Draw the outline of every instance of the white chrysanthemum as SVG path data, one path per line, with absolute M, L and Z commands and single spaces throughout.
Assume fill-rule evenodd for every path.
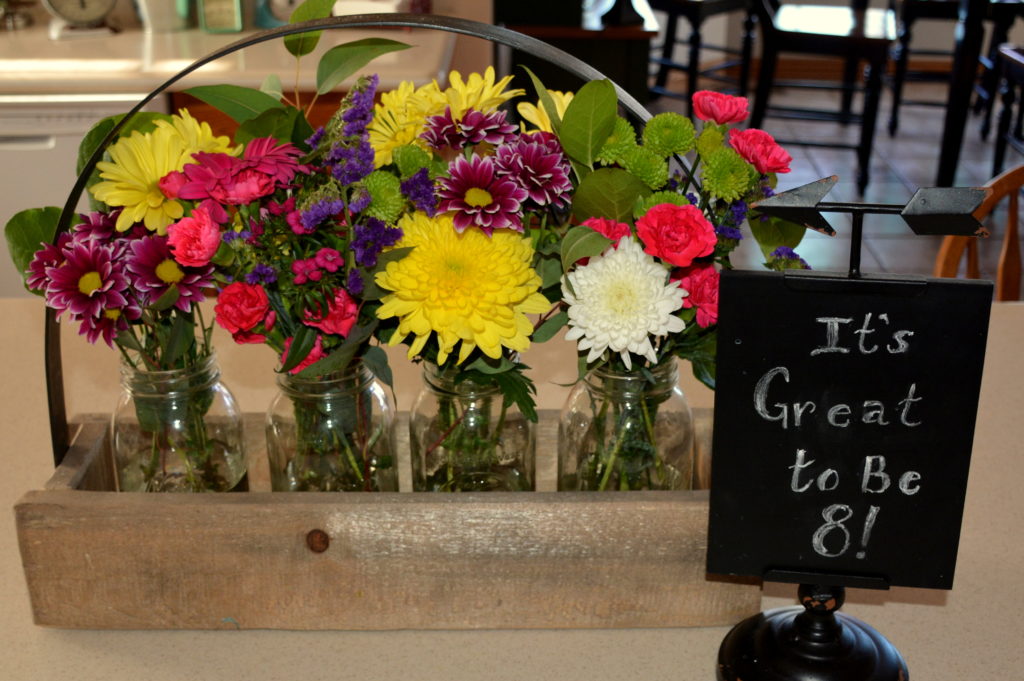
M 568 304 L 569 328 L 566 340 L 578 340 L 578 350 L 588 350 L 587 363 L 600 358 L 606 349 L 620 354 L 627 369 L 632 369 L 630 353 L 635 353 L 656 364 L 657 358 L 652 339 L 684 330 L 685 324 L 674 312 L 680 309 L 687 294 L 676 281 L 667 281 L 669 273 L 650 256 L 644 253 L 640 244 L 630 236 L 620 239 L 617 248 L 611 248 L 568 275 L 568 287 L 563 280 L 563 297 Z

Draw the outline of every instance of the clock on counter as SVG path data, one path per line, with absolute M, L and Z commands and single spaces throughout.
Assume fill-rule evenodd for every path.
M 52 17 L 49 29 L 49 39 L 56 40 L 71 37 L 105 35 L 113 30 L 105 23 L 118 0 L 42 0 L 42 4 Z

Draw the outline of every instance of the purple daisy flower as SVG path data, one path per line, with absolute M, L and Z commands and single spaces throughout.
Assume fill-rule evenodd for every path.
M 432 218 L 437 213 L 437 198 L 434 191 L 434 184 L 426 168 L 422 168 L 405 180 L 401 182 L 400 187 L 402 193 L 409 198 L 417 209 L 422 211 Z
M 42 243 L 40 249 L 34 255 L 28 266 L 26 282 L 28 288 L 45 293 L 49 284 L 49 277 L 46 271 L 50 268 L 58 267 L 64 263 L 65 259 L 63 249 L 73 240 L 69 233 L 63 232 L 57 236 L 56 244 Z
M 529 197 L 527 191 L 508 178 L 498 175 L 493 159 L 474 156 L 468 160 L 460 155 L 449 165 L 450 177 L 439 179 L 440 212 L 454 211 L 454 226 L 461 234 L 468 226 L 477 225 L 489 236 L 496 229 L 506 228 L 521 232 L 523 229 L 520 212 L 521 203 Z
M 369 218 L 365 224 L 356 225 L 353 229 L 353 238 L 350 244 L 350 248 L 354 251 L 356 264 L 366 268 L 376 267 L 378 256 L 385 247 L 393 246 L 404 235 L 400 228 L 387 226 L 383 221 L 375 218 Z
M 117 208 L 109 213 L 95 212 L 79 215 L 82 221 L 73 227 L 74 231 L 83 238 L 90 239 L 110 240 L 114 237 L 116 232 L 115 227 L 117 219 L 121 212 L 121 208 Z
M 501 146 L 496 150 L 495 163 L 499 174 L 511 178 L 526 191 L 530 200 L 539 206 L 563 207 L 569 205 L 569 195 L 573 187 L 569 178 L 570 166 L 557 142 L 552 139 L 553 145 L 541 137 L 535 137 L 527 135 L 518 140 Z
M 86 336 L 87 341 L 94 344 L 101 337 L 107 345 L 112 348 L 114 344 L 114 340 L 119 333 L 129 328 L 129 320 L 138 319 L 141 315 L 141 309 L 135 301 L 129 300 L 125 307 L 118 309 L 107 309 L 97 317 L 86 317 L 75 320 L 80 322 L 79 334 Z
M 167 238 L 159 235 L 152 235 L 130 243 L 126 269 L 132 280 L 132 284 L 140 297 L 142 304 L 149 305 L 159 299 L 172 285 L 177 287 L 179 296 L 174 306 L 184 312 L 190 311 L 192 304 L 197 303 L 204 299 L 203 289 L 211 286 L 213 282 L 213 266 L 197 267 L 187 267 L 179 265 L 172 256 Z
M 458 122 L 453 119 L 450 107 L 446 107 L 445 114 L 427 117 L 425 130 L 420 136 L 433 148 L 439 150 L 447 146 L 460 151 L 467 145 L 485 142 L 494 145 L 502 144 L 515 137 L 517 127 L 507 122 L 505 111 L 495 111 L 487 114 L 470 108 Z
M 72 239 L 63 250 L 64 262 L 45 271 L 50 281 L 45 291 L 47 305 L 61 313 L 66 311 L 77 317 L 96 317 L 109 309 L 118 309 L 127 305 L 126 292 L 129 282 L 119 262 L 115 247 L 91 239 Z

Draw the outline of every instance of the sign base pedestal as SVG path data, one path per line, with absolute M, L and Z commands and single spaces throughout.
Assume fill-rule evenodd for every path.
M 841 587 L 813 586 L 800 585 L 799 596 L 803 607 L 782 608 L 764 612 L 743 621 L 733 628 L 723 641 L 719 651 L 717 679 L 723 681 L 904 681 L 909 678 L 906 665 L 900 653 L 878 632 L 869 625 L 855 618 L 836 612 L 844 602 L 845 589 Z

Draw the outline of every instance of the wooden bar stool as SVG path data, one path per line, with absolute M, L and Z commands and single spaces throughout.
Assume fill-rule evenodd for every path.
M 998 60 L 1000 47 L 1008 41 L 1009 32 L 1017 19 L 1024 16 L 1024 3 L 1020 0 L 991 0 L 988 5 L 986 18 L 992 22 L 992 29 L 988 50 L 978 56 L 982 71 L 974 87 L 975 98 L 974 113 L 982 113 L 981 138 L 986 140 L 991 129 L 992 114 L 998 94 L 999 79 Z
M 698 88 L 698 79 L 702 77 L 719 82 L 732 84 L 740 96 L 746 95 L 750 67 L 755 16 L 753 9 L 753 0 L 650 0 L 650 8 L 667 13 L 667 20 L 664 41 L 650 61 L 658 66 L 654 84 L 650 89 L 651 97 L 666 96 L 685 100 L 688 114 L 692 114 L 692 95 Z M 715 15 L 740 11 L 745 13 L 740 51 L 720 45 L 704 44 L 702 34 L 702 24 L 709 18 Z M 723 63 L 704 69 L 700 68 L 700 53 L 702 49 L 718 51 L 737 58 L 729 59 Z M 683 93 L 668 88 L 668 78 L 671 71 L 682 71 L 686 73 L 686 89 Z M 686 63 L 676 62 L 673 57 L 676 45 L 688 45 L 688 58 Z M 691 28 L 689 38 L 683 39 L 678 36 L 680 17 L 686 19 Z M 739 76 L 735 79 L 721 74 L 725 69 L 739 68 Z
M 1024 89 L 1024 48 L 1004 43 L 997 51 L 996 66 L 1002 105 L 997 124 L 997 132 L 994 147 L 992 174 L 997 175 L 1003 170 L 1007 145 L 1024 155 L 1024 106 L 1017 95 Z M 1014 117 L 1014 102 L 1017 102 L 1016 116 Z M 1010 126 L 1015 117 L 1015 122 Z
M 763 39 L 761 64 L 750 127 L 761 127 L 766 116 L 811 121 L 860 122 L 860 136 L 857 144 L 795 140 L 780 140 L 781 144 L 851 149 L 857 152 L 859 169 L 857 179 L 858 189 L 862 195 L 869 181 L 870 158 L 877 118 L 883 72 L 887 63 L 890 46 L 895 37 L 895 21 L 891 10 L 811 5 L 777 5 L 771 0 L 760 0 L 756 6 Z M 801 81 L 776 82 L 775 76 L 779 53 L 797 53 L 842 59 L 847 66 L 844 82 L 824 84 Z M 779 86 L 840 90 L 843 94 L 843 103 L 838 111 L 791 107 L 770 107 L 769 100 L 772 89 Z M 856 83 L 845 82 L 849 77 L 849 65 L 860 61 L 866 65 L 863 90 L 864 97 L 862 111 L 856 115 L 849 110 L 849 103 L 855 89 L 861 89 Z

